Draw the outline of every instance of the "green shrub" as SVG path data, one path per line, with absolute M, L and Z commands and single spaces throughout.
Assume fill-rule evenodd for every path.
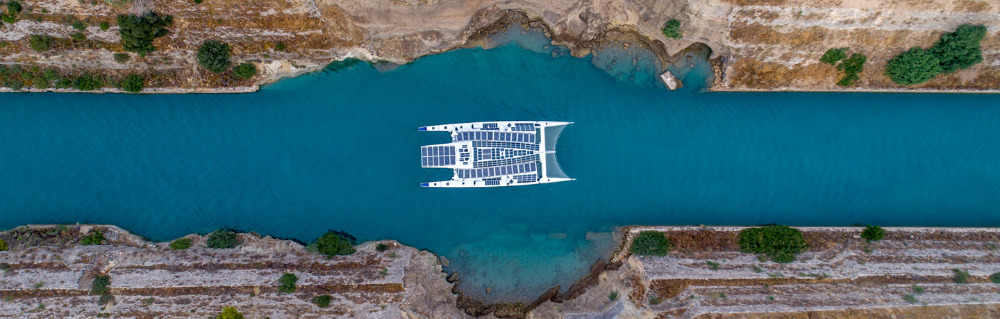
M 683 37 L 682 33 L 680 31 L 680 21 L 676 19 L 671 19 L 666 23 L 665 27 L 661 29 L 662 33 L 668 38 L 679 39 Z
M 614 301 L 618 299 L 618 291 L 613 291 L 609 294 L 608 298 L 610 301 Z
M 92 283 L 91 292 L 99 295 L 108 294 L 109 290 L 108 286 L 110 285 L 110 276 L 106 275 L 100 275 L 102 276 L 97 276 L 93 279 Z
M 291 273 L 287 273 L 282 275 L 279 279 L 279 286 L 278 288 L 279 292 L 288 293 L 294 293 L 296 290 L 296 284 L 298 277 Z
M 286 47 L 284 43 L 279 43 L 281 42 L 277 43 L 276 43 L 274 48 L 275 50 L 280 52 L 285 51 Z
M 911 294 L 907 294 L 902 297 L 902 299 L 905 301 L 909 303 L 916 303 L 917 301 L 915 297 Z
M 52 37 L 43 35 L 29 35 L 29 44 L 32 49 L 37 52 L 44 52 L 50 50 L 52 47 Z
M 9 250 L 9 247 L 6 241 L 2 239 L 0 239 L 0 251 L 5 251 Z
M 235 232 L 225 229 L 220 229 L 210 234 L 207 240 L 206 245 L 207 247 L 217 249 L 227 249 L 236 247 L 239 243 L 238 236 Z
M 383 252 L 388 249 L 388 245 L 384 243 L 380 243 L 376 245 L 376 250 L 379 252 Z
M 913 292 L 919 294 L 923 293 L 925 290 L 924 288 L 920 286 L 914 285 L 912 288 Z
M 662 232 L 656 231 L 642 231 L 634 238 L 629 251 L 633 254 L 645 256 L 653 255 L 658 256 L 666 256 L 670 248 L 669 240 Z
M 836 84 L 839 86 L 846 87 L 853 86 L 860 78 L 858 75 L 854 74 L 845 74 Z
M 329 308 L 332 297 L 329 295 L 320 295 L 322 296 L 317 296 L 312 299 L 312 302 L 318 306 L 320 308 Z
M 662 302 L 661 301 L 659 297 L 657 296 L 649 296 L 649 304 L 652 305 L 657 305 Z
M 113 303 L 115 300 L 114 296 L 113 296 L 109 294 L 103 294 L 99 297 L 98 302 L 98 304 L 102 306 L 106 305 L 110 303 Z
M 918 84 L 928 81 L 939 73 L 941 68 L 939 60 L 936 56 L 919 47 L 915 47 L 887 61 L 885 73 L 892 81 L 899 84 L 908 85 Z
M 706 263 L 709 267 L 710 269 L 714 271 L 719 269 L 720 264 L 716 262 L 710 261 L 706 261 Z
M 878 241 L 884 238 L 886 232 L 882 228 L 878 226 L 869 225 L 861 232 L 861 237 L 865 239 L 869 242 Z
M 257 74 L 257 69 L 255 65 L 251 63 L 246 62 L 240 64 L 235 67 L 233 71 L 234 75 L 242 79 L 248 79 L 252 77 Z
M 110 23 L 106 21 L 103 21 L 99 23 L 99 26 L 100 30 L 105 31 L 107 31 L 110 27 Z
M 194 0 L 192 1 L 196 4 L 200 4 L 204 1 L 202 0 Z
M 80 32 L 75 32 L 70 35 L 71 39 L 75 41 L 82 41 L 86 40 L 86 35 Z
M 130 55 L 127 53 L 115 53 L 113 56 L 114 60 L 119 63 L 124 63 L 130 60 Z
M 81 245 L 102 245 L 105 239 L 102 232 L 93 229 L 90 233 L 81 239 Z
M 222 308 L 224 309 L 223 310 L 221 314 L 217 316 L 217 319 L 244 319 L 243 315 L 239 313 L 235 307 L 227 306 Z
M 355 252 L 352 242 L 340 234 L 330 231 L 323 235 L 317 240 L 316 247 L 320 253 L 322 253 L 328 256 L 341 255 L 348 255 Z
M 123 78 L 121 84 L 121 88 L 126 91 L 133 93 L 137 93 L 142 91 L 144 87 L 144 79 L 138 75 L 132 74 Z
M 189 238 L 180 238 L 173 241 L 169 244 L 170 249 L 175 250 L 182 250 L 187 249 L 193 246 L 193 241 Z
M 956 283 L 968 283 L 969 276 L 970 276 L 968 272 L 963 270 L 957 269 L 952 269 L 953 273 L 953 281 Z
M 989 280 L 993 283 L 1000 283 L 1000 272 L 996 273 L 994 273 L 989 276 Z
M 141 16 L 131 15 L 117 15 L 117 22 L 121 39 L 121 44 L 126 51 L 135 52 L 144 57 L 147 54 L 156 50 L 156 46 L 151 45 L 155 38 L 161 37 L 166 35 L 170 32 L 165 28 L 173 24 L 173 17 L 170 15 L 161 15 L 155 12 L 150 12 Z
M 940 65 L 940 72 L 946 74 L 952 73 L 960 69 L 965 69 L 981 62 L 983 59 L 980 43 L 987 31 L 985 26 L 979 25 L 963 25 L 958 27 L 955 32 L 945 34 L 927 51 L 931 54 L 937 57 Z
M 73 87 L 78 90 L 85 91 L 90 91 L 99 89 L 103 87 L 103 83 L 101 79 L 96 76 L 89 74 L 84 74 L 79 76 L 73 80 Z
M 199 65 L 212 72 L 217 73 L 221 73 L 227 70 L 230 65 L 230 49 L 229 45 L 223 42 L 215 40 L 205 40 L 199 48 L 197 55 Z
M 9 14 L 14 14 L 14 15 L 18 14 L 22 12 L 22 6 L 18 1 L 14 0 L 7 2 L 6 6 L 7 6 L 8 15 Z
M 739 243 L 741 251 L 748 253 L 764 254 L 773 261 L 781 263 L 786 263 L 794 261 L 796 254 L 806 250 L 807 246 L 799 230 L 783 225 L 773 225 L 764 227 L 748 228 L 741 230 L 739 236 Z
M 863 71 L 863 67 L 867 59 L 866 56 L 860 53 L 854 53 L 848 58 L 837 65 L 837 69 L 846 73 L 844 74 L 859 74 Z
M 820 59 L 821 62 L 833 65 L 847 57 L 846 51 L 847 53 L 848 48 L 832 48 L 827 50 L 824 54 Z
M 82 31 L 86 29 L 86 25 L 83 21 L 77 20 L 70 25 L 74 28 L 74 29 Z

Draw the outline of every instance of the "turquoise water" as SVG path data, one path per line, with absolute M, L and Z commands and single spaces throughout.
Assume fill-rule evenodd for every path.
M 608 249 L 610 229 L 626 224 L 746 224 L 1000 226 L 1000 99 L 997 95 L 806 93 L 700 93 L 698 71 L 681 91 L 666 91 L 640 66 L 633 75 L 614 68 L 612 77 L 591 59 L 570 58 L 556 48 L 526 50 L 512 45 L 489 50 L 468 49 L 427 57 L 384 74 L 364 64 L 336 72 L 322 72 L 282 81 L 253 94 L 223 95 L 3 94 L 0 118 L 0 229 L 31 223 L 114 223 L 156 240 L 168 240 L 184 234 L 227 227 L 310 241 L 329 229 L 343 229 L 364 240 L 389 238 L 446 255 L 470 292 L 497 297 L 532 297 L 555 284 L 567 286 Z M 422 125 L 498 119 L 574 121 L 560 137 L 558 151 L 561 168 L 577 181 L 526 187 L 479 189 L 428 189 L 418 183 L 449 178 L 449 171 L 419 168 L 419 145 L 448 142 L 448 134 L 416 131 Z

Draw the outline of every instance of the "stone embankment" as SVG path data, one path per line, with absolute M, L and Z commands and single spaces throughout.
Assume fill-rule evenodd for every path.
M 375 241 L 358 245 L 354 254 L 328 258 L 296 242 L 251 234 L 239 234 L 240 246 L 232 249 L 213 249 L 205 247 L 205 238 L 198 235 L 184 236 L 193 240 L 193 247 L 182 250 L 171 250 L 168 243 L 153 243 L 114 226 L 27 226 L 0 233 L 0 238 L 9 243 L 10 250 L 0 252 L 0 318 L 204 318 L 220 314 L 224 306 L 232 306 L 249 318 L 323 318 L 344 317 L 367 318 L 455 318 L 464 316 L 455 306 L 456 299 L 435 255 L 390 241 L 377 242 L 387 244 L 385 251 L 377 252 Z M 91 291 L 94 278 L 102 275 L 110 276 L 110 301 Z M 295 293 L 278 292 L 279 278 L 286 273 L 298 276 Z M 106 239 L 105 245 L 80 245 L 80 238 L 93 229 L 101 231 Z M 312 302 L 313 297 L 330 294 L 332 300 L 327 308 L 321 308 Z
M 484 305 L 463 295 L 450 281 L 460 281 L 459 275 L 444 276 L 437 256 L 389 241 L 361 243 L 354 254 L 328 258 L 298 243 L 249 233 L 239 235 L 241 245 L 232 249 L 209 249 L 201 235 L 188 235 L 194 246 L 183 250 L 171 250 L 167 243 L 153 243 L 113 226 L 24 226 L 0 233 L 10 250 L 0 252 L 0 317 L 34 318 L 155 317 L 206 317 L 218 314 L 224 306 L 234 306 L 248 318 L 325 317 L 387 318 L 470 318 L 470 314 L 484 318 L 888 318 L 995 318 L 1000 311 L 1000 283 L 991 282 L 990 275 L 1000 271 L 1000 228 L 886 228 L 885 238 L 871 243 L 860 237 L 861 227 L 799 227 L 809 248 L 790 263 L 776 263 L 756 255 L 739 252 L 739 227 L 625 227 L 621 233 L 623 241 L 610 262 L 597 261 L 589 273 L 567 289 L 553 288 L 533 302 Z M 635 256 L 627 253 L 635 234 L 650 230 L 664 233 L 672 244 L 667 256 Z M 91 292 L 93 278 L 103 275 L 110 276 L 109 298 Z M 279 292 L 279 277 L 288 272 L 299 277 L 294 294 Z M 81 245 L 81 238 L 93 229 L 102 231 L 107 241 L 102 245 Z M 322 294 L 332 296 L 329 308 L 319 308 L 311 299 Z M 383 252 L 376 248 L 377 243 L 386 243 Z M 962 280 L 955 274 L 968 273 Z
M 485 0 L 465 1 L 265 0 L 255 1 L 217 0 L 164 0 L 118 1 L 23 0 L 18 22 L 0 25 L 0 64 L 16 65 L 23 69 L 55 69 L 67 77 L 89 72 L 118 79 L 127 74 L 144 75 L 148 92 L 239 92 L 255 90 L 259 84 L 320 69 L 330 62 L 348 58 L 405 63 L 424 55 L 483 44 L 488 35 L 538 24 L 555 43 L 569 47 L 575 56 L 584 56 L 603 43 L 633 43 L 649 49 L 666 61 L 696 42 L 711 46 L 717 67 L 714 90 L 841 90 L 834 84 L 840 75 L 836 69 L 817 60 L 829 48 L 847 47 L 867 55 L 869 61 L 853 90 L 878 90 L 997 91 L 1000 86 L 1000 4 L 991 1 L 943 0 L 808 1 L 804 0 L 621 0 L 599 1 L 570 0 L 522 1 Z M 989 30 L 983 42 L 984 61 L 978 65 L 910 88 L 893 84 L 881 73 L 887 59 L 913 46 L 928 47 L 942 34 L 962 24 L 984 24 Z M 123 52 L 114 16 L 150 10 L 175 17 L 169 34 L 153 42 L 157 50 L 145 56 L 132 55 L 128 61 L 117 62 L 113 54 Z M 232 47 L 232 62 L 253 62 L 261 72 L 246 81 L 227 73 L 215 74 L 198 66 L 196 55 L 199 45 L 206 39 L 222 40 Z M 69 90 L 36 87 L 37 75 L 27 79 L 6 74 L 0 85 L 27 90 Z M 48 35 L 56 38 L 51 51 L 35 52 L 29 45 L 29 35 Z M 659 29 L 672 19 L 681 20 L 682 39 L 667 39 Z M 74 21 L 84 21 L 83 38 L 72 39 Z M 102 22 L 110 23 L 106 31 L 97 26 Z

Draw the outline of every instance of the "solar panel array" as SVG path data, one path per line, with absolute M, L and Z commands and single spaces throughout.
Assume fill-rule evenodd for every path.
M 522 133 L 500 132 L 476 131 L 471 131 L 467 132 L 458 132 L 454 137 L 453 141 L 465 141 L 469 140 L 490 141 L 520 142 L 529 143 L 535 143 L 536 138 L 536 134 L 532 133 Z
M 423 167 L 429 167 L 453 165 L 455 164 L 455 146 L 421 146 L 421 163 Z
M 539 154 L 533 154 L 527 156 L 506 158 L 494 160 L 476 161 L 473 162 L 473 167 L 477 168 L 486 167 L 498 166 L 522 163 L 529 162 L 533 162 L 539 160 Z
M 518 164 L 495 167 L 491 167 L 472 169 L 457 169 L 455 170 L 459 178 L 485 178 L 506 175 L 532 173 L 537 170 L 536 162 L 527 162 Z
M 499 128 L 498 124 L 496 123 L 484 123 L 482 129 L 487 130 L 498 130 Z
M 527 174 L 525 175 L 519 175 L 513 176 L 514 180 L 518 182 L 519 183 L 532 183 L 537 181 L 537 174 Z
M 484 180 L 486 185 L 491 186 L 501 185 L 500 184 L 500 178 L 492 178 Z
M 514 131 L 535 131 L 535 127 L 533 123 L 515 123 L 512 129 Z

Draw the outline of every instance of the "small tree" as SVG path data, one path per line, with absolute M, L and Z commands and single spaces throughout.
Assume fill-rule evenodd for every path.
M 990 281 L 993 283 L 1000 283 L 1000 272 L 996 273 L 994 273 L 989 276 Z
M 173 241 L 169 244 L 170 249 L 175 250 L 182 250 L 187 249 L 193 246 L 193 241 L 189 238 L 180 238 Z
M 348 255 L 353 253 L 356 251 L 353 247 L 352 242 L 340 234 L 330 231 L 329 231 L 317 240 L 316 247 L 319 252 L 331 257 L 337 255 Z
M 86 25 L 83 21 L 77 20 L 70 25 L 74 28 L 74 29 L 82 31 L 86 29 Z
M 110 23 L 106 21 L 102 21 L 99 25 L 100 30 L 105 31 L 107 31 L 110 27 Z
M 233 71 L 234 75 L 242 79 L 248 79 L 256 75 L 257 71 L 256 66 L 252 63 L 245 62 L 236 66 Z
M 939 73 L 941 69 L 939 59 L 934 55 L 919 47 L 915 47 L 887 61 L 885 73 L 893 82 L 904 85 L 910 85 L 922 83 L 928 81 Z
M 332 298 L 330 295 L 320 295 L 322 296 L 317 296 L 312 299 L 312 302 L 318 306 L 320 308 L 328 308 L 330 305 Z
M 291 273 L 287 273 L 282 275 L 279 279 L 279 286 L 278 291 L 285 293 L 294 293 L 296 290 L 296 283 L 298 279 L 297 276 Z
M 885 232 L 882 228 L 878 226 L 869 225 L 861 232 L 861 237 L 865 239 L 869 242 L 877 241 L 884 238 Z
M 81 239 L 81 245 L 102 245 L 105 239 L 102 232 L 93 229 L 90 233 Z
M 205 40 L 199 48 L 197 55 L 199 65 L 212 72 L 217 73 L 221 73 L 227 70 L 230 65 L 230 49 L 229 45 L 223 42 L 215 40 Z
M 388 245 L 384 243 L 378 243 L 376 246 L 376 250 L 379 252 L 383 252 L 387 250 L 388 249 Z
M 235 307 L 227 306 L 223 308 L 223 310 L 221 314 L 217 316 L 217 319 L 244 319 L 244 316 L 240 313 L 239 313 Z
M 135 93 L 141 92 L 144 87 L 144 79 L 138 75 L 132 74 L 127 76 L 122 80 L 121 85 L 122 89 L 128 92 Z
M 781 263 L 786 263 L 794 261 L 796 255 L 806 250 L 807 246 L 801 233 L 799 230 L 783 225 L 773 225 L 761 227 L 743 229 L 739 235 L 739 243 L 741 251 L 748 253 L 763 254 L 767 256 L 773 261 Z
M 937 57 L 941 67 L 940 72 L 945 74 L 952 73 L 960 69 L 966 69 L 976 64 L 980 63 L 983 59 L 980 44 L 986 33 L 986 27 L 981 25 L 962 25 L 954 32 L 945 34 L 941 36 L 938 42 L 927 51 Z
M 52 47 L 52 37 L 43 35 L 29 35 L 29 44 L 31 48 L 35 51 L 40 53 L 42 52 L 49 51 Z
M 666 23 L 665 27 L 661 29 L 662 33 L 668 38 L 679 39 L 683 37 L 682 33 L 680 31 L 680 21 L 676 19 L 671 19 Z
M 238 236 L 235 232 L 225 229 L 220 229 L 210 234 L 207 240 L 206 245 L 207 247 L 217 249 L 227 249 L 236 247 L 239 243 Z
M 848 48 L 832 48 L 827 50 L 824 54 L 820 59 L 821 62 L 833 65 L 847 57 L 846 51 L 847 53 Z
M 108 294 L 109 290 L 108 286 L 110 285 L 110 276 L 106 275 L 100 275 L 102 276 L 97 276 L 93 279 L 92 284 L 91 290 L 93 294 L 101 295 Z
M 173 17 L 170 15 L 161 15 L 155 12 L 150 12 L 141 16 L 131 15 L 117 15 L 117 22 L 121 39 L 121 44 L 125 50 L 135 52 L 142 56 L 154 51 L 157 48 L 151 44 L 157 38 L 167 35 L 170 32 L 165 28 L 173 24 Z
M 650 255 L 661 256 L 666 256 L 670 248 L 669 240 L 662 232 L 656 231 L 642 231 L 634 238 L 629 251 L 633 254 L 646 256 Z

